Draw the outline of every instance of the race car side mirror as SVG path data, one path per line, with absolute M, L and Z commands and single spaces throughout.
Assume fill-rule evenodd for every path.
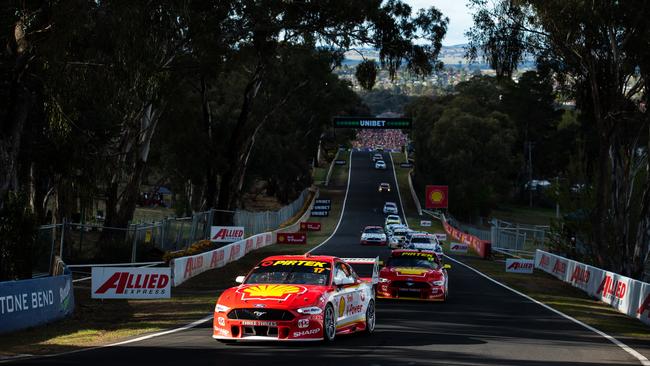
M 241 284 L 244 282 L 245 278 L 245 276 L 241 275 L 239 276 L 237 276 L 235 280 L 236 283 Z
M 451 265 L 449 264 L 444 264 L 443 267 L 443 269 L 451 269 Z

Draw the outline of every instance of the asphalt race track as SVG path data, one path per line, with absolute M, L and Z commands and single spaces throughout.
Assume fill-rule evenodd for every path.
M 380 301 L 377 305 L 377 331 L 371 336 L 360 335 L 340 336 L 332 344 L 312 343 L 269 343 L 222 345 L 211 338 L 211 322 L 207 322 L 195 328 L 139 342 L 46 358 L 24 360 L 18 364 L 41 365 L 169 365 L 197 366 L 202 365 L 478 365 L 638 365 L 639 361 L 604 338 L 478 275 L 470 270 L 450 261 L 453 267 L 450 271 L 450 300 L 446 303 Z M 371 257 L 388 253 L 384 248 L 359 245 L 360 232 L 364 225 L 383 224 L 382 206 L 385 200 L 399 202 L 392 170 L 374 171 L 369 152 L 354 152 L 351 159 L 352 169 L 344 215 L 336 234 L 313 253 L 337 255 L 343 257 Z M 390 193 L 379 193 L 376 188 L 380 182 L 389 182 L 393 188 Z

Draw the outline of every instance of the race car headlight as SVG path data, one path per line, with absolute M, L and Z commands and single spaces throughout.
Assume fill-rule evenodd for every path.
M 309 306 L 311 307 L 306 307 L 297 309 L 297 312 L 301 314 L 312 315 L 317 315 L 322 313 L 322 309 L 320 307 L 314 306 Z
M 434 281 L 431 283 L 435 286 L 442 286 L 444 285 L 444 281 Z
M 230 310 L 230 308 L 224 305 L 218 304 L 216 304 L 214 312 L 226 312 Z
M 390 280 L 386 278 L 381 278 L 380 276 L 379 281 L 381 283 L 386 283 L 390 282 Z

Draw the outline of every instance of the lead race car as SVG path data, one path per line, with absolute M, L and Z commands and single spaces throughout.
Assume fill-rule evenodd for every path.
M 447 264 L 443 265 L 435 252 L 429 251 L 407 250 L 393 250 L 385 265 L 381 270 L 379 276 L 379 285 L 377 291 L 379 298 L 402 299 L 437 301 L 446 301 L 448 294 L 448 280 L 447 269 L 452 267 Z
M 375 326 L 375 287 L 378 282 L 378 258 L 363 258 L 345 259 L 329 256 L 295 255 L 291 256 L 274 256 L 266 258 L 253 268 L 247 276 L 240 276 L 235 280 L 241 285 L 225 290 L 217 301 L 214 309 L 213 338 L 226 343 L 236 341 L 299 341 L 334 340 L 337 334 L 360 332 L 373 333 Z M 350 264 L 372 265 L 372 274 L 370 278 L 360 278 Z

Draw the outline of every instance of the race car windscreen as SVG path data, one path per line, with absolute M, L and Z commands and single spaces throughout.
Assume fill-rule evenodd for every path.
M 379 228 L 368 228 L 364 230 L 364 233 L 369 234 L 384 234 L 383 229 Z
M 412 237 L 411 239 L 411 243 L 414 244 L 430 244 L 430 240 L 428 238 L 424 237 Z
M 387 260 L 386 267 L 410 267 L 423 268 L 435 270 L 440 268 L 440 264 L 431 257 L 392 257 Z
M 322 261 L 302 260 L 269 260 L 262 262 L 252 270 L 245 282 L 247 284 L 295 284 L 318 285 L 328 285 L 331 271 L 331 263 Z

